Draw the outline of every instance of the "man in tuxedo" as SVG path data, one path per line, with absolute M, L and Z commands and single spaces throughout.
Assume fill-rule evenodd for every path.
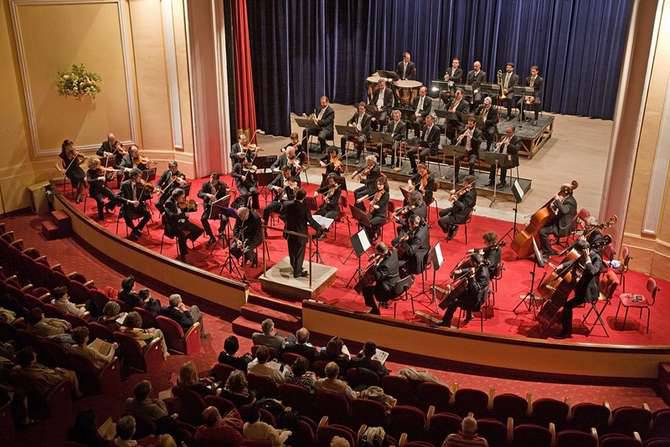
M 413 99 L 412 103 L 412 107 L 414 110 L 414 129 L 417 134 L 423 126 L 425 118 L 431 113 L 432 105 L 432 99 L 426 95 L 428 90 L 426 86 L 422 86 L 419 91 L 419 95 Z
M 417 173 L 417 169 L 416 156 L 419 155 L 420 162 L 424 163 L 428 155 L 434 155 L 438 152 L 440 141 L 441 130 L 434 122 L 434 117 L 431 115 L 426 115 L 425 124 L 417 142 L 418 147 L 415 147 L 407 151 L 407 157 L 409 158 L 411 166 L 411 174 L 413 175 Z
M 477 194 L 475 184 L 476 178 L 473 176 L 467 176 L 464 180 L 464 188 L 470 188 L 464 190 L 464 193 L 454 200 L 451 207 L 440 210 L 438 224 L 443 231 L 447 234 L 447 240 L 452 240 L 458 229 L 458 225 L 466 222 L 476 204 Z
M 444 80 L 450 83 L 450 89 L 456 84 L 462 84 L 463 79 L 463 71 L 460 67 L 460 59 L 455 56 L 452 60 L 451 67 L 447 69 L 445 73 Z
M 380 314 L 377 301 L 383 304 L 396 297 L 402 292 L 398 287 L 400 280 L 398 255 L 396 250 L 387 246 L 384 242 L 378 242 L 375 247 L 375 254 L 380 259 L 374 268 L 374 284 L 362 285 L 362 289 L 356 289 L 363 294 L 366 305 L 371 308 L 370 314 Z
M 361 182 L 364 184 L 354 190 L 354 195 L 357 203 L 356 205 L 363 210 L 362 204 L 358 203 L 358 200 L 372 194 L 376 191 L 376 187 L 377 181 L 381 175 L 381 168 L 377 162 L 375 155 L 369 155 L 365 157 L 366 163 L 366 167 L 359 170 L 362 171 L 367 171 L 367 174 L 361 176 Z
M 513 169 L 519 165 L 518 153 L 521 142 L 519 138 L 514 135 L 515 130 L 511 126 L 505 129 L 505 135 L 500 142 L 495 145 L 495 152 L 501 154 L 506 155 L 506 160 L 499 165 L 500 173 L 500 182 L 496 187 L 501 188 L 507 186 L 506 178 L 508 169 Z M 493 187 L 494 185 L 496 172 L 496 167 L 495 163 L 492 163 L 489 171 L 489 180 L 488 187 Z
M 348 120 L 346 124 L 356 129 L 356 135 L 350 137 L 342 136 L 340 142 L 342 156 L 345 156 L 346 152 L 346 145 L 348 141 L 353 142 L 356 150 L 356 159 L 359 160 L 369 134 L 371 127 L 372 117 L 366 113 L 366 105 L 363 101 L 358 103 L 357 110 L 352 117 Z
M 325 153 L 327 152 L 327 145 L 326 140 L 332 139 L 334 134 L 334 127 L 335 113 L 330 105 L 328 96 L 322 96 L 320 99 L 320 106 L 319 110 L 314 112 L 316 116 L 315 120 L 318 127 L 311 129 L 303 129 L 302 151 L 307 154 L 308 135 L 317 135 L 320 146 L 320 152 Z
M 205 338 L 206 334 L 204 329 L 203 314 L 196 305 L 190 307 L 190 308 L 183 303 L 181 295 L 177 294 L 173 294 L 169 296 L 168 305 L 161 310 L 160 315 L 172 319 L 180 325 L 185 333 L 196 323 L 200 323 L 200 332 L 201 338 Z
M 201 188 L 198 193 L 198 197 L 203 200 L 203 212 L 201 216 L 201 223 L 203 228 L 209 239 L 208 245 L 214 244 L 216 240 L 209 221 L 212 217 L 212 209 L 213 203 L 218 201 L 231 194 L 228 186 L 220 180 L 220 173 L 211 173 L 209 181 L 203 183 Z M 236 218 L 237 215 L 234 209 L 228 206 L 229 198 L 217 204 L 220 210 L 218 217 L 220 222 L 218 233 L 222 235 L 230 218 Z
M 109 133 L 106 140 L 102 142 L 100 148 L 96 152 L 97 157 L 105 158 L 109 156 L 114 156 L 114 166 L 112 167 L 118 168 L 121 164 L 124 154 L 118 149 L 122 149 L 123 147 L 119 140 L 115 136 L 113 133 Z
M 468 163 L 469 167 L 469 175 L 474 177 L 475 166 L 479 158 L 479 149 L 481 144 L 482 136 L 481 131 L 476 126 L 476 118 L 472 115 L 470 115 L 467 120 L 466 129 L 456 138 L 456 145 L 464 146 L 467 153 L 460 158 L 458 156 L 455 163 L 455 172 L 454 174 L 457 182 L 460 181 L 459 176 L 460 164 L 464 161 Z
M 397 64 L 396 72 L 401 80 L 416 80 L 416 68 L 415 64 L 411 60 L 411 55 L 407 50 L 403 54 L 403 59 Z
M 534 121 L 533 125 L 537 125 L 538 116 L 542 106 L 542 89 L 544 80 L 539 74 L 539 68 L 537 65 L 533 65 L 530 71 L 530 75 L 526 79 L 526 86 L 533 88 L 534 92 L 531 104 L 526 105 L 527 108 L 534 111 Z M 525 111 L 523 118 L 525 122 Z M 524 101 L 524 97 L 520 100 Z
M 291 169 L 289 166 L 285 166 L 279 174 L 268 184 L 268 188 L 273 192 L 273 200 L 263 209 L 263 222 L 267 225 L 272 213 L 280 213 L 282 221 L 285 219 L 282 208 L 283 203 L 289 200 L 294 200 L 295 191 L 297 188 L 297 181 L 291 174 Z
M 492 101 L 490 97 L 485 97 L 482 104 L 478 109 L 476 115 L 479 125 L 482 131 L 487 144 L 486 151 L 490 150 L 491 146 L 496 139 L 497 132 L 498 114 L 497 109 L 492 106 Z
M 401 112 L 395 109 L 392 113 L 392 118 L 387 126 L 386 131 L 392 135 L 393 140 L 391 164 L 396 169 L 400 170 L 400 157 L 398 152 L 402 141 L 406 140 L 407 132 L 407 127 L 404 121 L 401 120 Z
M 141 170 L 134 169 L 129 172 L 129 178 L 122 183 L 120 189 L 119 200 L 123 203 L 121 211 L 125 222 L 128 228 L 132 230 L 129 239 L 134 240 L 138 240 L 144 227 L 150 219 L 151 215 L 146 205 L 145 201 L 151 198 L 150 194 L 145 192 L 141 177 Z M 133 221 L 138 218 L 142 218 L 136 226 Z
M 458 88 L 455 92 L 453 97 L 447 107 L 447 111 L 451 112 L 446 121 L 446 128 L 445 133 L 447 137 L 452 144 L 455 142 L 457 136 L 461 131 L 465 123 L 465 116 L 469 113 L 470 107 L 469 103 L 464 99 L 462 90 Z
M 507 110 L 507 114 L 506 119 L 508 120 L 512 118 L 512 111 L 511 111 L 513 103 L 513 94 L 512 92 L 513 88 L 517 86 L 519 82 L 519 77 L 514 71 L 514 64 L 510 62 L 506 63 L 505 72 L 502 76 L 501 83 L 502 81 L 502 95 L 507 97 L 501 100 L 501 104 L 505 106 Z
M 370 105 L 374 108 L 375 112 L 372 118 L 372 125 L 375 130 L 383 127 L 386 123 L 388 114 L 392 109 L 394 102 L 394 96 L 390 88 L 387 88 L 385 79 L 381 79 L 377 84 L 377 88 L 372 97 L 373 98 L 368 98 Z
M 473 89 L 473 105 L 478 106 L 482 99 L 482 96 L 480 90 L 481 84 L 486 82 L 486 72 L 481 70 L 481 65 L 480 61 L 475 61 L 473 64 L 473 70 L 467 73 L 466 84 L 471 85 Z
M 201 236 L 204 230 L 189 220 L 188 213 L 191 212 L 188 208 L 181 208 L 180 203 L 185 199 L 185 193 L 183 189 L 177 188 L 172 193 L 171 197 L 165 203 L 164 207 L 165 211 L 164 216 L 164 229 L 166 236 L 177 239 L 179 250 L 179 259 L 184 263 L 186 259 L 186 255 L 188 251 L 187 240 L 194 242 Z
M 252 209 L 259 209 L 259 201 L 258 196 L 257 181 L 254 169 L 250 161 L 243 158 L 241 162 L 236 163 L 233 168 L 231 175 L 234 179 L 239 195 L 235 202 L 243 205 L 248 204 L 249 199 L 251 199 Z
M 305 189 L 299 189 L 296 193 L 295 200 L 287 202 L 284 206 L 286 215 L 285 230 L 306 235 L 308 234 L 308 226 L 312 226 L 317 232 L 317 238 L 322 231 L 321 227 L 314 219 L 304 202 L 306 195 Z M 284 233 L 287 240 L 289 256 L 294 278 L 298 278 L 308 276 L 308 272 L 302 268 L 305 252 L 305 248 L 308 238 Z
M 399 241 L 398 246 L 401 271 L 411 274 L 421 274 L 425 268 L 425 260 L 427 254 L 430 249 L 430 235 L 428 226 L 420 216 L 416 215 L 412 215 L 408 220 L 408 230 L 405 235 L 406 240 Z
M 185 175 L 178 170 L 178 163 L 175 159 L 168 162 L 168 169 L 162 174 L 157 183 L 158 188 L 160 189 L 160 194 L 158 202 L 156 204 L 156 208 L 162 213 L 164 210 L 163 206 L 165 202 L 170 196 L 173 190 L 179 187 L 184 188 L 186 185 Z
M 246 158 L 250 158 L 250 152 L 248 152 L 249 142 L 247 134 L 242 131 L 238 136 L 238 141 L 232 145 L 230 153 L 230 157 L 233 164 L 240 162 Z

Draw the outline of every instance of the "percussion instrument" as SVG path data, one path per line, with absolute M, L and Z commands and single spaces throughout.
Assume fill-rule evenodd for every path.
M 421 82 L 413 80 L 396 80 L 393 84 L 397 91 L 397 95 L 399 98 L 401 104 L 411 104 L 414 98 L 417 97 L 420 89 L 423 85 Z
M 368 97 L 371 98 L 374 94 L 374 92 L 379 81 L 381 79 L 382 79 L 376 72 L 366 78 L 367 83 Z

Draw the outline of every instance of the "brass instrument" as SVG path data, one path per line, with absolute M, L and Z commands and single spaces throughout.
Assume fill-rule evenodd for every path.
M 508 98 L 507 93 L 508 93 L 506 89 L 504 89 L 502 77 L 503 77 L 503 73 L 502 70 L 498 70 L 496 76 L 498 86 L 499 84 L 500 90 L 500 94 L 499 98 L 500 100 L 504 100 Z
M 529 96 L 524 96 L 524 103 L 527 105 L 531 105 L 535 103 L 535 96 L 533 96 L 527 95 Z M 534 88 L 534 80 L 532 77 L 530 78 L 529 87 Z

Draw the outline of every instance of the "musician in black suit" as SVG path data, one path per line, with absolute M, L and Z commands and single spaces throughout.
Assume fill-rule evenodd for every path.
M 487 151 L 491 150 L 491 146 L 496 139 L 497 133 L 498 113 L 496 108 L 492 106 L 492 102 L 491 98 L 487 96 L 477 110 L 476 115 L 479 125 L 483 133 L 484 138 L 486 141 L 486 149 Z
M 380 79 L 377 85 L 377 88 L 371 98 L 368 98 L 368 103 L 374 112 L 372 115 L 372 125 L 373 129 L 381 129 L 386 124 L 388 115 L 392 110 L 394 102 L 394 95 L 390 88 L 387 88 L 385 79 Z
M 334 138 L 334 125 L 335 113 L 329 103 L 329 100 L 327 96 L 322 96 L 320 99 L 320 107 L 318 111 L 315 111 L 315 122 L 318 127 L 311 129 L 305 129 L 303 132 L 302 149 L 304 153 L 307 153 L 308 135 L 317 135 L 320 146 L 320 152 L 325 153 L 327 152 L 327 145 L 326 140 Z
M 530 76 L 526 77 L 525 85 L 534 89 L 534 95 L 530 100 L 530 104 L 526 104 L 524 97 L 520 98 L 523 103 L 521 106 L 534 111 L 534 126 L 537 122 L 539 113 L 542 109 L 542 91 L 544 80 L 539 74 L 539 67 L 536 65 L 532 65 L 530 72 Z M 525 111 L 522 111 L 524 121 L 525 119 Z
M 475 61 L 473 64 L 473 70 L 469 71 L 467 75 L 466 82 L 467 85 L 471 85 L 473 89 L 473 104 L 476 108 L 482 100 L 482 96 L 480 91 L 481 87 L 481 84 L 486 82 L 486 72 L 481 70 L 481 65 L 480 61 Z
M 579 185 L 574 179 L 571 183 L 562 185 L 559 191 L 550 202 L 549 207 L 554 213 L 554 215 L 548 224 L 539 231 L 540 248 L 543 254 L 547 257 L 557 254 L 551 247 L 549 240 L 549 234 L 558 237 L 568 236 L 573 230 L 577 213 L 577 203 L 574 197 L 574 191 Z
M 381 174 L 381 169 L 376 160 L 375 155 L 368 155 L 366 158 L 366 167 L 361 169 L 354 174 L 352 178 L 360 175 L 361 179 L 364 185 L 354 190 L 354 195 L 357 203 L 356 204 L 359 208 L 363 209 L 363 205 L 358 202 L 362 198 L 368 196 L 376 191 L 376 183 Z
M 398 237 L 397 247 L 401 271 L 411 274 L 421 274 L 425 269 L 426 256 L 430 249 L 430 236 L 428 226 L 420 216 L 414 215 L 408 220 L 408 231 L 402 236 Z
M 432 100 L 427 94 L 428 90 L 426 86 L 422 86 L 419 91 L 419 95 L 413 99 L 412 103 L 412 107 L 414 111 L 413 118 L 414 116 L 414 124 L 415 132 L 419 133 L 419 131 L 423 126 L 425 118 L 431 113 L 432 105 Z
M 177 188 L 173 192 L 170 198 L 164 204 L 165 211 L 164 215 L 165 233 L 168 237 L 176 238 L 179 246 L 179 259 L 184 263 L 188 252 L 187 240 L 196 241 L 202 234 L 204 230 L 190 221 L 188 217 L 188 212 L 196 211 L 188 207 L 184 190 Z
M 476 204 L 477 194 L 475 186 L 476 177 L 472 176 L 467 176 L 464 180 L 464 185 L 459 191 L 461 192 L 453 202 L 452 206 L 444 209 L 439 212 L 440 219 L 438 220 L 438 224 L 443 231 L 447 234 L 447 240 L 452 240 L 458 229 L 458 225 L 465 223 L 470 216 Z
M 494 147 L 494 152 L 501 154 L 506 155 L 506 160 L 500 164 L 499 168 L 500 172 L 500 183 L 496 186 L 500 188 L 507 186 L 506 178 L 508 169 L 512 169 L 519 166 L 519 160 L 518 153 L 521 143 L 520 139 L 514 135 L 515 129 L 511 126 L 505 129 L 505 135 Z M 494 186 L 496 171 L 496 164 L 492 163 L 489 170 L 489 181 L 487 186 L 492 187 Z
M 433 203 L 433 194 L 436 189 L 436 184 L 434 178 L 430 172 L 427 165 L 421 162 L 418 166 L 418 172 L 408 181 L 413 188 L 421 193 L 425 203 L 429 206 Z
M 339 206 L 342 189 L 341 185 L 337 181 L 337 176 L 334 174 L 330 174 L 326 177 L 326 181 L 324 185 L 315 191 L 315 195 L 320 194 L 324 195 L 324 201 L 315 214 L 323 216 L 332 219 L 337 219 L 340 214 L 340 206 Z
M 356 158 L 358 161 L 363 150 L 371 129 L 372 117 L 366 113 L 366 105 L 363 101 L 358 103 L 357 110 L 353 115 L 346 123 L 346 125 L 355 128 L 356 134 L 350 137 L 342 136 L 340 141 L 341 153 L 343 157 L 346 153 L 346 145 L 348 141 L 353 142 L 356 150 Z
M 110 212 L 114 210 L 117 204 L 117 199 L 113 192 L 106 186 L 107 172 L 100 167 L 100 159 L 96 157 L 89 157 L 88 162 L 88 168 L 86 173 L 86 177 L 89 188 L 89 196 L 95 200 L 97 207 L 97 218 L 100 220 L 104 220 L 104 211 L 106 210 Z M 104 202 L 104 198 L 108 199 L 107 203 Z
M 489 275 L 491 279 L 496 278 L 502 267 L 502 253 L 501 246 L 503 245 L 498 243 L 496 233 L 488 232 L 482 236 L 486 247 L 481 252 L 482 256 L 483 256 L 489 271 Z
M 403 54 L 403 59 L 397 64 L 396 72 L 401 80 L 416 80 L 416 68 L 415 64 L 411 60 L 411 55 L 407 50 Z
M 409 230 L 409 220 L 414 216 L 418 216 L 425 221 L 427 218 L 428 212 L 428 208 L 421 192 L 415 189 L 408 194 L 408 198 L 403 201 L 403 207 L 395 210 L 394 215 L 395 221 L 399 224 L 397 228 L 397 235 L 400 236 Z
M 267 225 L 272 213 L 280 213 L 280 217 L 283 221 L 285 218 L 283 212 L 282 205 L 287 201 L 294 200 L 296 191 L 299 186 L 295 177 L 291 175 L 291 169 L 289 166 L 285 166 L 279 174 L 268 184 L 268 188 L 273 192 L 273 200 L 263 209 L 263 222 Z
M 120 165 L 124 155 L 123 145 L 121 143 L 115 136 L 113 133 L 108 133 L 107 140 L 103 141 L 100 147 L 96 152 L 97 157 L 105 158 L 109 156 L 114 156 L 114 168 L 118 168 Z
M 253 156 L 253 152 L 249 150 L 250 146 L 249 143 L 249 139 L 246 133 L 242 132 L 238 136 L 238 141 L 232 145 L 230 152 L 231 161 L 233 165 L 240 162 L 244 159 L 248 159 L 250 160 Z
M 517 86 L 519 82 L 519 76 L 514 71 L 514 64 L 510 62 L 506 64 L 505 71 L 501 76 L 500 82 L 501 84 L 501 95 L 506 97 L 500 99 L 502 105 L 506 106 L 507 113 L 506 117 L 508 120 L 512 118 L 512 107 L 514 102 L 513 97 L 513 88 Z
M 465 117 L 469 112 L 470 106 L 463 96 L 462 90 L 457 89 L 447 106 L 447 111 L 451 113 L 447 119 L 445 133 L 450 142 L 453 144 L 457 136 L 462 130 L 465 124 Z
M 463 71 L 460 65 L 460 59 L 456 57 L 452 59 L 451 67 L 447 69 L 444 76 L 444 80 L 450 83 L 450 89 L 456 84 L 463 84 Z
M 151 198 L 151 194 L 146 191 L 144 184 L 141 178 L 141 171 L 137 169 L 133 169 L 129 174 L 129 178 L 122 183 L 120 188 L 119 199 L 123 204 L 121 210 L 122 215 L 127 226 L 132 230 L 129 239 L 134 240 L 139 239 L 141 232 L 150 219 L 151 215 L 146 205 L 145 201 Z M 133 221 L 138 218 L 142 218 L 136 226 Z
M 341 178 L 344 172 L 344 163 L 340 160 L 338 149 L 335 147 L 331 147 L 328 152 L 329 153 L 320 158 L 320 166 L 325 168 L 325 174 L 323 177 L 321 186 L 325 185 L 327 177 L 332 174 L 336 177 Z
M 396 297 L 402 293 L 398 286 L 400 282 L 399 263 L 397 252 L 395 249 L 389 249 L 384 242 L 379 242 L 375 247 L 375 253 L 374 264 L 368 267 L 374 269 L 371 274 L 373 282 L 366 284 L 359 284 L 357 290 L 361 289 L 365 300 L 365 304 L 371 308 L 370 314 L 380 314 L 379 308 L 377 304 L 377 299 L 383 306 L 388 301 Z
M 380 175 L 377 179 L 375 192 L 369 196 L 369 207 L 367 212 L 370 224 L 364 228 L 369 241 L 375 241 L 379 236 L 382 227 L 387 222 L 388 210 L 388 205 L 390 198 L 386 176 Z M 358 204 L 362 206 L 362 202 Z
M 469 175 L 474 177 L 475 167 L 479 158 L 479 150 L 482 139 L 481 131 L 476 126 L 476 118 L 472 115 L 470 115 L 467 120 L 466 128 L 456 139 L 455 145 L 459 145 L 465 147 L 467 153 L 461 157 L 456 158 L 454 175 L 457 180 L 457 182 L 460 181 L 459 174 L 461 162 L 467 162 L 469 166 Z
M 201 223 L 205 232 L 209 238 L 208 244 L 216 243 L 216 239 L 212 230 L 209 220 L 217 217 L 220 223 L 218 231 L 219 235 L 223 235 L 225 229 L 230 218 L 236 218 L 237 214 L 234 209 L 229 207 L 229 198 L 220 202 L 217 202 L 227 196 L 230 196 L 230 189 L 227 184 L 221 181 L 219 173 L 214 172 L 210 174 L 210 180 L 203 183 L 197 197 L 203 200 L 203 212 L 201 216 Z M 215 214 L 212 209 L 214 202 L 220 211 Z
M 407 150 L 407 156 L 410 162 L 412 175 L 417 174 L 417 167 L 416 156 L 419 155 L 420 162 L 425 163 L 427 156 L 437 154 L 439 148 L 441 133 L 440 127 L 435 124 L 433 115 L 427 115 L 425 119 L 425 124 L 416 142 L 418 146 Z
M 162 213 L 164 212 L 164 204 L 176 187 L 184 188 L 186 185 L 185 175 L 178 170 L 178 164 L 176 160 L 172 160 L 168 162 L 168 169 L 164 171 L 157 182 L 157 186 L 160 190 L 160 194 L 159 199 L 156 204 L 156 208 Z
M 129 173 L 132 169 L 137 169 L 141 171 L 145 171 L 148 169 L 148 165 L 142 159 L 139 152 L 139 146 L 133 144 L 128 147 L 127 153 L 123 156 L 120 164 L 118 169 L 122 169 L 123 175 L 124 180 L 128 179 Z
M 601 256 L 598 250 L 590 248 L 588 241 L 582 236 L 574 246 L 580 256 L 576 261 L 569 261 L 558 266 L 556 272 L 565 272 L 575 269 L 581 269 L 583 272 L 576 285 L 573 299 L 566 302 L 563 308 L 562 321 L 562 330 L 557 338 L 568 338 L 572 336 L 572 322 L 573 308 L 581 305 L 585 303 L 592 303 L 598 300 L 600 292 L 599 282 L 600 274 L 603 264 Z
M 405 122 L 401 120 L 401 112 L 395 109 L 392 113 L 392 118 L 387 125 L 386 131 L 392 135 L 393 141 L 391 162 L 390 165 L 400 170 L 400 159 L 399 152 L 401 143 L 407 139 L 407 127 Z
M 322 232 L 322 228 L 313 218 L 304 201 L 306 194 L 305 189 L 299 189 L 296 193 L 295 200 L 286 202 L 284 206 L 286 215 L 285 230 L 306 235 L 308 234 L 308 226 L 312 226 L 317 232 L 317 238 Z M 287 240 L 289 256 L 294 278 L 298 278 L 308 276 L 308 272 L 302 268 L 307 240 L 307 238 L 286 233 L 284 236 Z
M 303 146 L 299 143 L 299 136 L 297 132 L 292 132 L 290 136 L 290 143 L 286 144 L 281 150 L 282 154 L 285 154 L 289 149 L 293 149 L 300 162 L 303 163 L 306 161 L 306 154 L 303 150 Z M 276 166 L 279 168 L 282 166 Z
M 465 277 L 466 284 L 459 294 L 457 287 L 453 293 L 453 296 L 449 296 L 446 303 L 440 303 L 440 307 L 446 304 L 446 309 L 442 321 L 442 325 L 447 326 L 451 326 L 452 319 L 456 309 L 459 307 L 466 311 L 466 317 L 462 324 L 465 325 L 472 320 L 472 312 L 479 311 L 481 306 L 485 301 L 488 294 L 490 277 L 489 272 L 483 257 L 478 253 L 472 253 L 470 256 L 471 267 L 456 270 L 452 273 L 452 277 L 460 278 Z
M 238 199 L 236 199 L 236 203 L 240 206 L 248 206 L 249 200 L 253 209 L 259 209 L 259 203 L 257 186 L 257 182 L 255 174 L 255 168 L 248 159 L 243 159 L 241 163 L 239 162 L 235 164 L 231 175 L 235 180 L 235 182 L 239 195 Z
M 232 241 L 229 249 L 231 254 L 237 258 L 243 257 L 244 262 L 249 262 L 253 267 L 257 266 L 257 257 L 255 249 L 263 243 L 263 229 L 261 219 L 255 211 L 245 207 L 238 208 L 238 218 L 233 229 L 234 240 Z

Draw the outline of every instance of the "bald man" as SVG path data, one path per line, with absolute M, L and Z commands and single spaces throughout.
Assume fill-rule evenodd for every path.
M 481 84 L 486 82 L 486 73 L 481 68 L 481 62 L 476 60 L 473 64 L 473 69 L 467 75 L 466 80 L 466 84 L 472 86 L 473 90 L 473 106 L 477 106 L 481 103 L 482 97 L 480 90 Z
M 319 141 L 321 153 L 327 153 L 327 140 L 333 139 L 334 135 L 334 125 L 335 113 L 330 104 L 328 96 L 322 96 L 320 99 L 319 109 L 314 111 L 315 117 L 316 128 L 308 129 L 303 129 L 303 139 L 302 144 L 303 152 L 307 153 L 308 135 L 317 135 Z
M 114 156 L 114 167 L 116 168 L 120 166 L 123 160 L 124 155 L 121 151 L 117 150 L 124 147 L 111 131 L 108 135 L 106 140 L 102 142 L 101 146 L 96 152 L 97 157 L 105 158 L 109 156 Z
M 257 266 L 257 256 L 254 250 L 263 242 L 263 229 L 260 217 L 256 212 L 246 207 L 240 207 L 237 211 L 238 216 L 233 231 L 235 241 L 231 242 L 230 253 L 237 258 L 244 257 L 244 262 L 250 262 L 253 266 Z

